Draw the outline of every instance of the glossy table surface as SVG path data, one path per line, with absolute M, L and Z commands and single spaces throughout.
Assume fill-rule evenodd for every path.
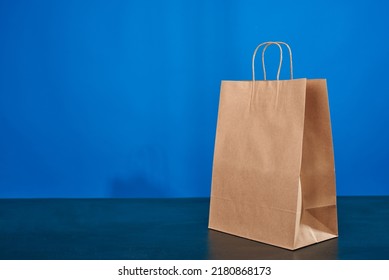
M 339 238 L 330 240 L 295 251 L 291 251 L 207 229 L 209 206 L 209 198 L 177 199 L 0 199 L 0 259 L 159 259 L 389 259 L 389 197 L 338 197 Z

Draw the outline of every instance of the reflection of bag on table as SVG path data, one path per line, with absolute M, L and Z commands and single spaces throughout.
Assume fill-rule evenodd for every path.
M 288 249 L 295 249 L 338 236 L 337 223 L 335 181 L 333 150 L 326 81 L 325 79 L 293 79 L 292 56 L 289 46 L 281 42 L 269 42 L 258 45 L 253 56 L 253 81 L 222 81 L 221 88 L 214 156 L 209 228 Z M 276 80 L 267 81 L 263 58 L 266 48 L 271 45 L 277 45 L 280 50 L 280 63 Z M 286 45 L 290 51 L 291 80 L 278 80 L 282 62 L 282 49 L 280 44 Z M 255 81 L 254 61 L 257 50 L 265 44 L 262 56 L 264 75 L 264 81 Z

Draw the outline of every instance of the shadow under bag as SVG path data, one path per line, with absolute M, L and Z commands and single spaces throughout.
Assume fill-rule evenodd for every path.
M 292 55 L 290 47 L 282 42 L 267 42 L 259 45 L 255 50 L 252 60 L 253 81 L 222 81 L 221 87 L 213 166 L 209 228 L 246 238 L 293 250 L 338 236 L 336 202 L 334 159 L 326 80 L 322 79 L 293 79 Z M 280 62 L 276 80 L 266 80 L 264 56 L 266 50 L 271 44 L 280 48 Z M 282 61 L 282 44 L 288 47 L 290 58 L 291 80 L 279 80 Z M 255 81 L 254 62 L 257 51 L 263 45 L 262 64 L 264 72 L 264 80 Z

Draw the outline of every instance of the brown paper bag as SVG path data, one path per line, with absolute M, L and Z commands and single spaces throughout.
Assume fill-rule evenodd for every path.
M 209 224 L 208 228 L 293 250 L 338 236 L 334 163 L 331 129 L 326 83 L 326 79 L 293 79 L 292 64 L 292 54 L 290 50 L 291 80 L 278 80 L 282 62 L 282 49 L 280 44 L 286 45 L 290 51 L 289 45 L 282 42 L 266 42 L 257 47 L 253 56 L 253 81 L 222 81 L 221 88 L 214 156 Z M 264 61 L 264 52 L 269 45 L 277 45 L 280 49 L 280 63 L 276 80 L 266 80 Z M 265 46 L 262 55 L 263 68 L 265 77 L 263 81 L 255 81 L 254 62 L 256 52 L 261 46 Z

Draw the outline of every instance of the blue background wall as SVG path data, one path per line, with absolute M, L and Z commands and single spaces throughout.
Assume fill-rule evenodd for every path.
M 156 1 L 100 1 L 90 0 L 48 1 L 1 0 L 0 9 L 0 197 L 157 197 L 208 196 L 210 191 L 212 159 L 220 79 L 250 79 L 250 61 L 253 50 L 258 43 L 270 40 L 288 41 L 294 49 L 295 77 L 326 77 L 328 81 L 335 150 L 338 195 L 389 195 L 388 149 L 389 91 L 389 35 L 388 5 L 383 1 L 308 1 L 257 1 L 176 0 Z M 277 64 L 276 49 L 269 49 L 268 63 Z M 275 67 L 269 67 L 269 75 L 274 75 Z

